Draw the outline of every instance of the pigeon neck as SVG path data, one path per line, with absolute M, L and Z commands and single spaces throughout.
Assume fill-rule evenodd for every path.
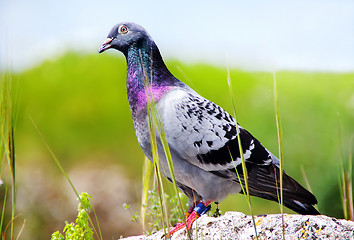
M 139 114 L 143 109 L 145 113 L 148 100 L 152 97 L 155 102 L 159 101 L 163 94 L 169 90 L 178 82 L 169 71 L 163 61 L 157 46 L 152 41 L 152 44 L 148 44 L 139 47 L 133 46 L 129 49 L 126 55 L 127 63 L 127 90 L 129 103 L 133 116 Z
M 127 52 L 126 57 L 127 61 L 128 79 L 126 80 L 137 81 L 143 83 L 147 81 L 151 81 L 151 76 L 153 79 L 153 84 L 157 84 L 162 81 L 164 82 L 168 79 L 173 78 L 172 74 L 169 71 L 166 66 L 156 45 L 153 41 L 149 43 L 142 43 L 141 46 L 133 45 L 131 47 Z M 158 77 L 163 75 L 163 78 Z

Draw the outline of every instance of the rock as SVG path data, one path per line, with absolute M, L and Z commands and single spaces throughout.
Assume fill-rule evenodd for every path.
M 322 215 L 317 216 L 295 215 L 283 214 L 284 224 L 284 229 L 282 226 L 282 214 L 269 214 L 271 215 L 257 216 L 254 217 L 258 235 L 258 239 L 283 239 L 283 234 L 285 239 L 354 239 L 354 222 L 345 220 L 340 220 Z M 251 216 L 247 216 L 242 213 L 236 212 L 227 212 L 219 218 L 209 217 L 205 215 L 200 218 L 194 223 L 191 231 L 193 239 L 245 239 L 256 239 L 255 229 Z M 161 230 L 150 236 L 143 235 L 124 238 L 126 240 L 144 240 L 161 239 L 165 231 Z M 182 229 L 174 234 L 171 239 L 176 240 L 189 239 L 186 230 Z

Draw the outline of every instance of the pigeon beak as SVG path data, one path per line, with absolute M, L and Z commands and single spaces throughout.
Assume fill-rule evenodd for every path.
M 113 38 L 107 38 L 103 43 L 101 47 L 99 48 L 98 53 L 101 53 L 108 49 L 113 45 L 109 44 L 112 42 Z

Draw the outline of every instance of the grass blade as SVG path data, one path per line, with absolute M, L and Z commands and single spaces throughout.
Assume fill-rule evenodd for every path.
M 157 143 L 152 116 L 152 111 L 150 107 L 149 108 L 148 115 L 149 123 L 150 143 L 151 141 L 152 156 L 154 163 L 154 169 L 156 174 L 157 186 L 157 190 L 159 197 L 161 209 L 161 213 L 164 218 L 162 218 L 162 223 L 165 234 L 166 236 L 166 230 L 165 230 L 169 224 L 168 218 L 167 207 L 166 201 L 164 193 L 164 188 L 162 182 L 161 172 L 160 167 L 158 150 Z
M 5 189 L 5 191 L 2 210 L 1 216 L 0 227 L 0 232 L 2 232 L 3 222 L 5 215 L 6 204 L 7 198 L 8 188 L 6 184 Z
M 19 231 L 18 235 L 16 239 L 16 240 L 20 240 L 19 239 L 23 231 L 26 224 L 26 220 L 25 219 L 20 230 Z
M 179 208 L 181 215 L 183 215 L 184 211 L 181 199 L 180 200 L 179 192 L 177 187 L 177 183 L 175 177 L 174 171 L 172 158 L 170 150 L 165 133 L 165 131 L 162 123 L 160 120 L 157 109 L 155 109 L 155 115 L 154 121 L 157 126 L 159 134 L 160 140 L 162 144 L 169 169 L 172 181 L 175 194 L 177 197 Z M 191 239 L 190 229 L 186 228 L 188 235 L 189 239 Z M 186 226 L 187 226 L 185 219 L 183 217 L 183 220 Z
M 283 239 L 285 239 L 285 226 L 284 219 L 283 215 L 284 215 L 283 194 L 283 157 L 282 130 L 280 116 L 279 106 L 277 88 L 276 76 L 275 72 L 273 72 L 273 76 L 274 96 L 274 107 L 276 120 L 277 132 L 278 142 L 279 162 L 279 167 L 280 187 L 280 195 L 277 189 L 278 200 L 282 217 L 282 222 L 283 230 L 282 235 L 283 233 Z M 277 177 L 274 178 L 277 180 Z
M 342 205 L 343 210 L 344 218 L 348 220 L 354 220 L 354 207 L 353 198 L 352 165 L 352 154 L 353 140 L 354 136 L 351 136 L 348 147 L 348 156 L 346 160 L 348 161 L 346 167 L 344 153 L 343 151 L 342 136 L 340 116 L 338 112 L 338 132 L 340 151 L 341 166 L 340 181 L 340 185 Z
M 353 140 L 354 136 L 351 136 L 350 141 L 349 139 L 348 154 L 348 166 L 347 179 L 348 189 L 347 187 L 348 193 L 348 202 L 349 206 L 348 207 L 351 222 L 352 221 L 354 221 L 354 208 L 353 195 L 353 191 L 352 164 L 352 154 Z
M 152 50 L 150 57 L 150 79 L 144 66 L 141 52 L 139 50 L 140 58 L 140 62 L 142 69 L 143 74 L 145 78 L 144 84 L 147 102 L 147 109 L 149 126 L 149 130 L 151 142 L 152 153 L 154 162 L 158 177 L 159 182 L 161 183 L 161 171 L 159 161 L 157 144 L 157 140 L 159 140 L 162 145 L 169 170 L 174 190 L 177 197 L 178 203 L 182 216 L 184 211 L 183 209 L 182 202 L 180 198 L 175 178 L 172 158 L 171 154 L 165 133 L 164 127 L 162 123 L 157 109 L 155 104 L 152 87 L 153 83 L 153 63 Z M 166 222 L 167 227 L 169 223 L 167 213 L 166 203 L 164 197 L 164 191 L 162 191 L 162 197 L 164 201 Z M 191 236 L 188 227 L 187 229 L 188 235 L 191 240 Z M 158 133 L 158 139 L 157 138 L 155 131 Z M 161 188 L 163 187 L 162 184 L 158 184 Z M 185 219 L 183 218 L 185 225 L 186 225 Z M 166 173 L 166 169 L 162 170 Z M 167 236 L 166 233 L 165 231 L 165 236 Z
M 83 205 L 85 204 L 82 200 L 81 198 L 69 177 L 60 163 L 59 159 L 56 156 L 50 147 L 46 140 L 42 134 L 39 130 L 33 119 L 30 116 L 30 119 L 32 122 L 37 132 L 41 138 L 45 146 L 57 165 L 61 172 L 64 176 L 66 178 L 78 199 Z M 98 228 L 98 231 L 96 228 L 90 216 L 89 217 L 89 212 L 87 209 L 85 210 L 88 216 L 88 219 L 95 233 L 99 238 L 100 239 L 102 239 L 102 235 L 99 223 L 97 217 L 96 213 L 93 207 L 92 207 L 95 217 Z
M 166 201 L 164 193 L 164 189 L 162 181 L 160 165 L 159 160 L 159 156 L 155 131 L 154 121 L 153 118 L 155 106 L 153 101 L 152 84 L 152 74 L 153 76 L 152 68 L 153 63 L 151 59 L 150 74 L 150 78 L 145 68 L 143 63 L 143 59 L 141 51 L 139 49 L 140 64 L 143 75 L 145 78 L 144 84 L 147 102 L 147 109 L 148 123 L 150 139 L 152 154 L 153 162 L 156 175 L 157 183 L 157 190 L 159 197 L 161 209 L 161 213 L 163 217 L 162 221 L 164 232 L 169 223 L 168 219 L 167 206 Z M 165 234 L 166 236 L 166 231 Z
M 303 165 L 301 165 L 300 168 L 301 172 L 305 182 L 307 188 L 311 193 L 312 191 L 312 189 L 308 180 L 307 175 L 304 169 Z
M 248 205 L 250 210 L 250 213 L 252 217 L 253 224 L 255 231 L 256 239 L 258 240 L 258 235 L 255 221 L 252 209 L 251 200 L 249 192 L 248 181 L 248 177 L 246 165 L 244 157 L 243 152 L 240 136 L 240 132 L 237 120 L 235 103 L 232 88 L 231 76 L 229 66 L 227 68 L 227 83 L 228 83 L 231 100 L 232 101 L 233 113 L 235 121 L 238 144 L 241 160 L 243 175 L 244 176 L 245 190 L 242 185 L 243 185 L 238 172 L 237 171 L 236 166 L 235 168 L 241 187 L 243 191 L 243 192 L 247 198 Z M 233 161 L 232 157 L 230 152 L 230 154 L 232 161 Z M 246 188 L 246 193 L 245 191 Z
M 345 165 L 344 161 L 344 157 L 342 141 L 341 125 L 340 120 L 340 116 L 338 112 L 337 116 L 338 120 L 338 133 L 340 150 L 340 154 L 341 172 L 340 176 L 341 178 L 340 185 L 342 196 L 341 194 L 342 203 L 344 218 L 347 219 L 348 219 L 348 198 L 347 193 L 346 174 Z
M 146 225 L 145 221 L 146 217 L 146 210 L 148 202 L 148 196 L 150 185 L 152 175 L 153 171 L 153 166 L 150 161 L 147 157 L 144 158 L 143 175 L 143 181 L 142 186 L 143 184 L 142 195 L 141 209 L 140 211 L 141 221 L 144 234 L 146 231 Z
M 16 94 L 13 88 L 13 80 L 10 73 L 9 75 L 2 74 L 0 81 L 0 86 L 1 90 L 0 95 L 0 100 L 1 133 L 1 144 L 0 148 L 2 153 L 1 158 L 1 167 L 2 165 L 2 160 L 6 159 L 9 167 L 11 178 L 11 216 L 12 220 L 15 218 L 16 193 L 15 168 L 15 150 L 14 135 L 15 121 L 14 110 L 16 105 L 14 100 Z M 10 238 L 13 239 L 14 233 L 14 222 L 15 221 L 11 221 L 10 230 Z
M 77 191 L 69 177 L 66 173 L 61 164 L 60 163 L 60 162 L 50 147 L 46 140 L 42 134 L 39 130 L 39 129 L 32 118 L 30 116 L 30 119 L 35 128 L 37 132 L 41 138 L 46 148 L 54 160 L 56 164 L 60 170 L 61 172 L 67 180 L 71 186 L 75 193 L 77 197 L 78 199 L 79 197 L 79 195 Z

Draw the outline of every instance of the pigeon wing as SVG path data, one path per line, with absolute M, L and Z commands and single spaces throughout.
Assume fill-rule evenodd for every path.
M 179 154 L 179 158 L 199 167 L 218 176 L 233 181 L 240 183 L 235 170 L 236 168 L 243 186 L 244 184 L 244 178 L 241 166 L 241 162 L 235 121 L 227 112 L 217 105 L 194 92 L 188 92 L 181 90 L 174 90 L 167 94 L 158 105 L 163 107 L 161 116 L 165 129 L 167 140 L 170 146 L 175 153 Z M 279 165 L 279 160 L 265 148 L 247 131 L 239 126 L 239 135 L 248 173 L 249 194 L 251 195 L 275 201 L 278 201 L 280 176 Z M 316 198 L 293 179 L 283 172 L 283 182 L 284 204 L 287 207 L 301 214 L 320 214 L 312 205 L 317 203 Z
M 177 89 L 170 92 L 163 98 L 157 104 L 163 124 L 164 124 L 167 140 L 171 148 L 183 159 L 207 171 L 220 171 L 234 168 L 241 164 L 240 154 L 237 137 L 236 122 L 228 113 L 219 106 L 192 91 L 186 91 L 183 89 Z M 252 163 L 262 165 L 269 165 L 272 161 L 272 155 L 246 130 L 239 126 L 240 136 L 242 148 L 245 160 Z

